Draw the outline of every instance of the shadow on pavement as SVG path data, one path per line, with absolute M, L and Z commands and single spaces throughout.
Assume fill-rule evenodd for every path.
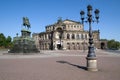
M 56 61 L 56 62 L 64 64 L 66 64 L 76 67 L 80 69 L 87 70 L 87 68 L 86 67 L 74 64 L 71 63 L 66 61 Z

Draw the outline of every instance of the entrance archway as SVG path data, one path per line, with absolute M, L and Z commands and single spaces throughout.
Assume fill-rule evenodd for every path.
M 105 49 L 105 43 L 103 41 L 101 44 L 101 49 Z
M 61 50 L 61 44 L 57 44 L 57 49 L 60 50 Z

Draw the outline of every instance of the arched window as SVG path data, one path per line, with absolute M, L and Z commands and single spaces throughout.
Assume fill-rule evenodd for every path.
M 81 34 L 81 39 L 83 39 L 83 34 Z
M 48 38 L 51 39 L 51 34 L 50 35 L 49 33 Z
M 72 39 L 75 39 L 75 35 L 73 33 L 72 35 Z
M 75 50 L 75 43 L 72 43 L 72 49 Z
M 70 39 L 70 34 L 67 34 L 67 39 Z
M 85 39 L 87 39 L 87 34 L 85 34 Z
M 71 50 L 70 49 L 70 43 L 67 43 L 67 49 Z
M 60 31 L 62 31 L 62 29 L 63 28 L 59 27 L 55 30 Z
M 76 36 L 76 39 L 79 39 L 80 38 L 78 33 Z

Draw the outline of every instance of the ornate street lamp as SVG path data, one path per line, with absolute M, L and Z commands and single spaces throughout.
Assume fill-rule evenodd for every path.
M 88 20 L 84 21 L 85 18 L 84 17 L 85 12 L 83 11 L 80 12 L 82 23 L 83 25 L 84 22 L 88 22 L 89 24 L 89 41 L 88 54 L 86 58 L 87 62 L 87 70 L 90 71 L 98 71 L 97 66 L 97 58 L 94 51 L 93 37 L 92 33 L 93 35 L 92 30 L 91 22 L 92 23 L 93 22 L 97 22 L 98 24 L 99 20 L 98 22 L 99 16 L 99 10 L 97 9 L 94 11 L 96 20 L 93 20 L 92 13 L 92 7 L 93 6 L 89 5 L 87 7 L 87 19 Z

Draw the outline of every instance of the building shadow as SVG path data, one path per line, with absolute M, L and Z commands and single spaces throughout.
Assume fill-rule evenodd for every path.
M 71 62 L 63 61 L 56 61 L 57 63 L 66 64 L 73 66 L 80 69 L 86 70 L 88 69 L 84 66 L 82 66 L 70 63 Z

